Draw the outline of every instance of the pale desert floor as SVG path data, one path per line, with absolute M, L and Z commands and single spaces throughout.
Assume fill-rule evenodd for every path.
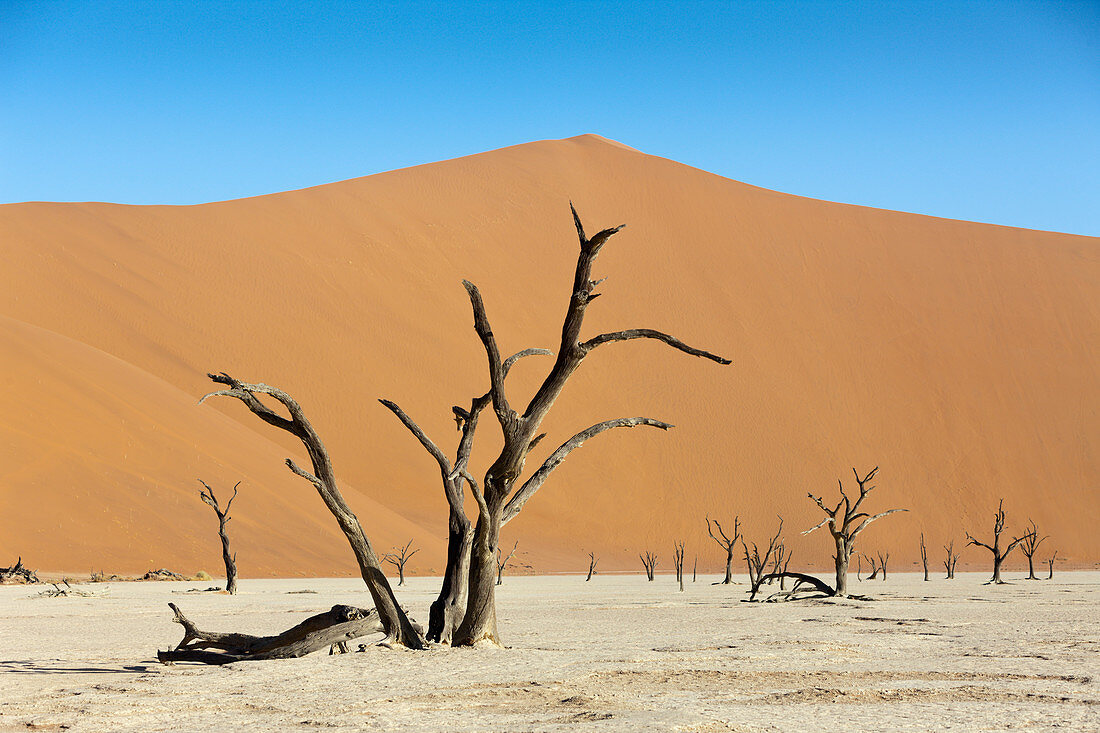
M 358 579 L 244 580 L 238 596 L 180 593 L 210 583 L 124 583 L 81 586 L 100 595 L 92 598 L 40 598 L 40 587 L 0 587 L 0 730 L 150 731 L 339 729 L 501 731 L 556 730 L 911 730 L 1100 729 L 1100 572 L 1061 573 L 1052 582 L 1021 581 L 1009 585 L 983 586 L 984 574 L 963 574 L 953 581 L 893 573 L 887 582 L 854 583 L 856 592 L 874 593 L 875 601 L 750 604 L 741 602 L 745 586 L 712 586 L 708 576 L 677 594 L 672 577 L 600 576 L 510 577 L 499 590 L 500 629 L 510 647 L 412 652 L 369 647 L 366 653 L 212 667 L 157 664 L 154 651 L 176 644 L 182 635 L 165 604 L 174 600 L 202 629 L 277 632 L 335 603 L 370 604 Z M 438 585 L 435 578 L 412 578 L 399 594 L 421 621 Z

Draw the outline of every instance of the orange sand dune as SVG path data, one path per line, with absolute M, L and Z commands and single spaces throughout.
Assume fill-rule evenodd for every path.
M 634 567 L 636 552 L 649 547 L 670 560 L 672 539 L 683 538 L 704 569 L 717 567 L 721 554 L 705 534 L 704 513 L 727 519 L 738 513 L 752 538 L 763 539 L 782 513 L 796 563 L 828 560 L 828 537 L 798 535 L 820 518 L 805 492 L 835 495 L 837 479 L 881 465 L 871 508 L 909 507 L 862 535 L 864 550 L 889 550 L 897 569 L 915 559 L 921 530 L 937 559 L 941 544 L 968 529 L 986 536 L 997 497 L 1005 496 L 1010 534 L 1032 516 L 1052 538 L 1043 547 L 1080 564 L 1100 561 L 1100 415 L 1100 240 L 912 215 L 805 199 L 748 186 L 592 136 L 536 143 L 299 191 L 190 207 L 34 203 L 0 206 L 0 363 L 4 461 L 0 465 L 0 553 L 44 569 L 220 569 L 211 511 L 193 495 L 196 475 L 225 486 L 244 481 L 234 526 L 242 574 L 335 574 L 354 570 L 350 553 L 311 488 L 280 465 L 300 448 L 229 401 L 197 407 L 211 369 L 283 387 L 299 399 L 325 438 L 352 504 L 380 550 L 411 537 L 426 548 L 413 562 L 420 572 L 441 566 L 445 511 L 435 464 L 376 399 L 393 398 L 449 449 L 457 438 L 449 408 L 486 389 L 487 381 L 461 278 L 480 284 L 501 348 L 556 347 L 577 250 L 567 201 L 574 200 L 589 230 L 627 223 L 596 261 L 604 295 L 589 310 L 586 333 L 641 326 L 661 329 L 735 360 L 725 368 L 644 341 L 607 345 L 585 362 L 556 407 L 534 463 L 575 430 L 611 417 L 647 415 L 677 424 L 669 433 L 641 429 L 603 434 L 572 455 L 505 533 L 505 542 L 520 538 L 519 559 L 542 571 L 583 569 L 589 549 L 602 555 L 601 568 Z M 511 384 L 514 404 L 529 395 L 550 361 L 532 358 L 518 367 Z M 485 423 L 477 463 L 484 467 L 497 438 Z M 963 558 L 985 562 L 973 548 Z

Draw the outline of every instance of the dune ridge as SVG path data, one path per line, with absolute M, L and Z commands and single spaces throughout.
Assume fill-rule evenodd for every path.
M 353 508 L 380 552 L 411 537 L 426 548 L 409 563 L 415 573 L 441 569 L 446 512 L 434 463 L 376 399 L 393 398 L 443 446 L 458 440 L 449 407 L 485 390 L 487 382 L 461 279 L 478 283 L 503 350 L 556 346 L 577 249 L 567 202 L 574 201 L 589 230 L 626 223 L 595 263 L 604 296 L 590 308 L 585 332 L 654 327 L 734 360 L 724 368 L 648 343 L 609 344 L 577 373 L 546 425 L 550 434 L 532 463 L 581 427 L 612 417 L 647 415 L 676 424 L 667 435 L 623 430 L 601 436 L 571 456 L 504 534 L 520 541 L 518 559 L 540 571 L 583 570 L 589 549 L 602 556 L 601 569 L 633 568 L 646 547 L 670 558 L 673 538 L 684 538 L 702 568 L 716 568 L 724 556 L 705 536 L 703 516 L 740 517 L 750 537 L 761 539 L 782 514 L 797 564 L 828 565 L 827 537 L 798 535 L 820 518 L 805 493 L 836 495 L 836 480 L 881 465 L 872 508 L 908 507 L 864 533 L 864 550 L 889 550 L 898 570 L 917 559 L 917 535 L 923 530 L 935 561 L 947 540 L 987 534 L 998 497 L 1005 496 L 1010 534 L 1032 516 L 1051 537 L 1043 548 L 1080 565 L 1100 562 L 1097 438 L 1100 428 L 1100 239 L 971 223 L 806 199 L 750 186 L 591 136 L 534 143 L 297 191 L 197 206 L 31 203 L 0 206 L 0 380 L 0 451 L 0 557 L 20 555 L 40 569 L 143 571 L 153 566 L 220 571 L 213 515 L 194 495 L 197 477 L 227 488 L 242 480 L 233 528 L 242 576 L 354 573 L 354 560 L 311 488 L 280 464 L 300 448 L 233 404 L 196 405 L 210 370 L 280 386 L 299 400 L 326 441 Z M 510 380 L 514 403 L 529 396 L 549 364 L 530 358 Z M 473 463 L 482 469 L 497 437 L 486 422 Z M 962 559 L 980 565 L 987 559 L 972 549 Z

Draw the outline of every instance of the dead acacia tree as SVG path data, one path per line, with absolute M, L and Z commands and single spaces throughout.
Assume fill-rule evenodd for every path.
M 920 538 L 920 546 L 919 546 L 921 558 L 923 566 L 924 577 L 924 581 L 929 581 L 928 570 L 928 566 L 927 551 L 923 535 L 921 531 Z
M 676 569 L 676 579 L 679 585 L 679 591 L 684 592 L 683 575 L 684 551 L 684 542 L 679 540 L 674 542 L 674 561 Z
M 593 575 L 596 574 L 596 567 L 599 558 L 594 555 L 594 553 L 590 552 L 589 555 L 590 562 L 586 579 L 585 578 L 586 582 L 590 581 Z
M 165 664 L 177 662 L 195 662 L 218 665 L 241 661 L 296 658 L 335 644 L 342 644 L 368 634 L 386 631 L 375 610 L 369 610 L 343 605 L 335 605 L 327 612 L 313 616 L 292 628 L 273 636 L 256 636 L 238 633 L 208 632 L 199 630 L 180 610 L 175 604 L 168 603 L 174 614 L 173 620 L 184 627 L 184 637 L 175 649 L 157 652 L 158 660 Z
M 889 552 L 883 553 L 879 552 L 878 555 L 879 563 L 879 567 L 881 571 L 882 575 L 881 581 L 885 581 L 887 577 L 887 563 L 889 559 Z
M 571 376 L 589 354 L 605 344 L 638 339 L 657 340 L 690 355 L 706 358 L 721 364 L 730 364 L 729 360 L 690 346 L 667 334 L 650 329 L 634 329 L 600 334 L 582 342 L 581 331 L 587 306 L 599 295 L 594 291 L 600 281 L 592 279 L 592 265 L 605 243 L 624 227 L 605 229 L 590 237 L 586 235 L 580 219 L 571 203 L 571 208 L 580 248 L 561 337 L 554 364 L 522 412 L 512 407 L 505 390 L 503 362 L 480 291 L 472 282 L 464 281 L 474 315 L 474 327 L 486 354 L 493 411 L 503 433 L 503 444 L 497 457 L 485 473 L 483 488 L 470 476 L 465 465 L 458 466 L 452 473 L 463 475 L 478 505 L 478 516 L 471 554 L 469 590 L 466 614 L 453 639 L 456 645 L 472 645 L 484 640 L 499 644 L 493 578 L 494 554 L 502 526 L 517 514 L 566 456 L 588 439 L 613 428 L 643 425 L 668 430 L 672 425 L 654 419 L 641 417 L 612 420 L 594 425 L 578 433 L 557 448 L 526 482 L 519 483 L 530 449 L 541 438 L 540 427 Z
M 503 573 L 506 568 L 508 563 L 514 555 L 518 546 L 518 539 L 514 544 L 512 549 L 507 556 L 503 556 L 499 547 L 497 549 L 497 574 L 496 585 L 498 586 L 502 584 Z
M 658 558 L 656 554 L 646 550 L 644 554 L 640 554 L 639 557 L 643 565 L 648 581 L 652 582 L 654 579 L 654 572 L 658 562 Z
M 862 558 L 864 558 L 869 562 L 871 569 L 871 573 L 865 577 L 865 580 L 876 580 L 881 569 L 880 568 L 876 560 L 873 556 L 861 553 Z
M 306 417 L 300 405 L 283 390 L 263 384 L 251 384 L 238 381 L 225 373 L 208 375 L 211 380 L 229 388 L 207 394 L 200 400 L 200 404 L 215 396 L 231 397 L 239 400 L 255 415 L 265 422 L 298 438 L 305 448 L 312 464 L 312 473 L 300 467 L 289 457 L 285 463 L 292 472 L 310 482 L 316 489 L 348 540 L 359 565 L 362 577 L 370 593 L 386 636 L 385 644 L 416 649 L 425 648 L 424 638 L 397 601 L 378 559 L 358 520 L 344 499 L 339 489 L 330 457 L 318 434 Z M 283 416 L 266 405 L 258 395 L 267 395 L 278 401 L 290 416 Z
M 414 540 L 410 539 L 408 543 L 402 547 L 394 546 L 395 553 L 385 553 L 382 559 L 392 565 L 397 569 L 399 576 L 398 586 L 404 585 L 404 569 L 407 562 L 412 556 L 419 552 L 419 548 L 409 551 Z
M 22 562 L 21 556 L 19 556 L 15 565 L 4 568 L 0 568 L 0 582 L 13 581 L 30 584 L 36 584 L 41 582 L 34 571 L 25 567 Z
M 231 518 L 229 515 L 230 507 L 238 492 L 239 482 L 233 487 L 233 493 L 223 509 L 221 507 L 213 489 L 201 479 L 197 479 L 205 489 L 200 491 L 200 499 L 214 510 L 219 521 L 219 533 L 222 549 L 223 562 L 225 566 L 227 579 L 226 590 L 229 594 L 235 594 L 237 589 L 237 569 L 235 563 L 235 553 L 231 553 L 229 540 L 226 527 L 228 522 Z
M 692 583 L 696 582 L 697 560 L 697 554 L 694 558 L 693 565 L 693 574 Z
M 448 504 L 448 539 L 446 564 L 440 591 L 436 600 L 430 605 L 427 641 L 449 644 L 465 613 L 469 583 L 470 554 L 473 540 L 473 526 L 464 509 L 464 472 L 455 468 L 467 466 L 473 448 L 475 435 L 481 413 L 492 401 L 489 393 L 471 399 L 469 408 L 455 406 L 451 408 L 460 436 L 453 464 L 444 453 L 408 415 L 401 407 L 391 400 L 381 399 L 380 403 L 392 412 L 435 460 L 439 467 L 445 497 Z M 531 355 L 551 355 L 549 350 L 532 348 L 521 351 L 504 360 L 501 368 L 505 378 L 519 360 Z
M 993 574 L 988 584 L 1003 584 L 1004 582 L 1001 577 L 1001 567 L 1004 560 L 1014 548 L 1030 536 L 1028 534 L 1014 539 L 1004 550 L 1000 550 L 1000 537 L 1004 529 L 1005 517 L 1002 498 L 999 502 L 999 507 L 994 516 L 994 537 L 992 545 L 979 541 L 967 532 L 968 546 L 972 545 L 984 548 L 991 552 L 993 556 Z
M 770 540 L 768 545 L 762 555 L 757 544 L 753 541 L 751 553 L 744 537 L 742 537 L 742 544 L 744 555 L 748 569 L 750 585 L 750 600 L 754 599 L 761 585 L 767 580 L 777 576 L 766 572 L 768 565 L 772 562 L 777 549 L 782 544 L 780 540 L 784 520 L 779 516 L 779 525 L 775 534 Z
M 860 493 L 857 499 L 851 501 L 845 492 L 842 482 L 838 480 L 841 499 L 834 508 L 827 507 L 819 497 L 815 497 L 811 492 L 808 496 L 827 515 L 821 522 L 802 534 L 808 534 L 827 524 L 836 548 L 834 556 L 836 576 L 835 595 L 845 598 L 848 594 L 847 585 L 848 569 L 855 542 L 859 534 L 874 521 L 891 514 L 908 510 L 904 509 L 892 509 L 873 515 L 859 510 L 867 496 L 875 487 L 867 485 L 878 472 L 877 466 L 861 479 L 856 469 L 852 468 Z
M 721 547 L 726 551 L 726 566 L 724 579 L 719 584 L 732 584 L 732 565 L 735 547 L 740 535 L 739 521 L 739 517 L 735 516 L 732 533 L 733 537 L 729 538 L 717 520 L 710 520 L 708 515 L 706 519 L 708 530 L 708 535 Z M 711 526 L 712 522 L 719 535 L 715 535 Z
M 1044 536 L 1040 538 L 1037 526 L 1034 520 L 1029 519 L 1030 531 L 1022 539 L 1021 550 L 1028 560 L 1028 564 L 1029 574 L 1027 579 L 1040 579 L 1035 575 L 1033 562 L 1038 546 L 1050 536 Z
M 946 579 L 954 579 L 955 575 L 955 570 L 960 554 L 954 551 L 954 544 L 953 539 L 949 544 L 944 546 L 944 548 L 946 555 L 944 562 L 946 573 Z
M 1055 561 L 1057 554 L 1057 550 L 1055 550 L 1051 557 L 1047 561 L 1049 570 L 1048 579 L 1049 580 L 1053 578 L 1053 569 Z

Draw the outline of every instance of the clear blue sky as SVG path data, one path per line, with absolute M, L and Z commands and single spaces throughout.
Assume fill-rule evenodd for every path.
M 61 3 L 0 0 L 0 200 L 102 200 L 127 203 L 196 203 L 299 188 L 534 140 L 595 132 L 640 149 L 749 183 L 806 196 L 1008 225 L 1100 235 L 1100 2 L 719 3 L 565 2 L 526 3 L 102 2 Z

